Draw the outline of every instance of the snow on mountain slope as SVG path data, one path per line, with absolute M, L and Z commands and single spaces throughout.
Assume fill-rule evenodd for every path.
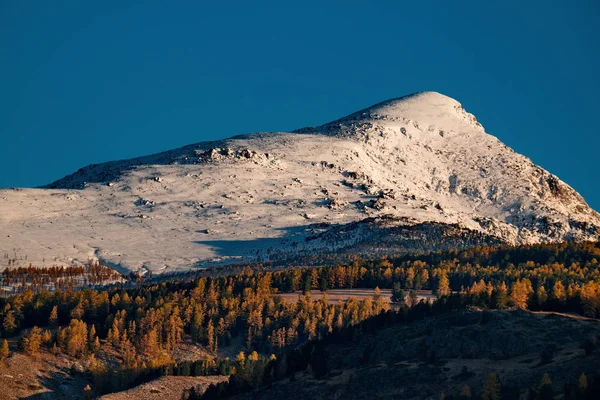
M 0 260 L 0 267 L 16 257 L 18 263 L 46 264 L 84 262 L 91 256 L 128 270 L 148 269 L 160 272 L 259 258 L 263 259 L 303 252 L 341 250 L 367 244 L 372 247 L 379 243 L 408 250 L 491 243 L 533 243 L 543 241 L 598 239 L 600 232 L 600 217 L 572 188 L 488 134 L 478 122 L 453 99 L 434 92 L 425 92 L 381 103 L 328 124 L 287 133 L 257 133 L 214 142 L 200 143 L 150 156 L 89 166 L 41 189 L 0 190 L 0 251 L 7 255 Z

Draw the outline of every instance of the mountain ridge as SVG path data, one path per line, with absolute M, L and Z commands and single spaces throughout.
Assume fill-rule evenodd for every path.
M 16 242 L 23 252 L 31 252 L 36 260 L 48 258 L 62 262 L 81 262 L 91 256 L 129 270 L 148 269 L 158 272 L 248 260 L 291 256 L 298 252 L 320 252 L 375 245 L 379 240 L 405 250 L 418 243 L 426 250 L 439 250 L 445 233 L 436 228 L 429 232 L 437 237 L 417 236 L 407 228 L 425 223 L 446 225 L 449 242 L 466 247 L 477 244 L 451 225 L 481 234 L 480 243 L 522 244 L 566 240 L 597 240 L 600 235 L 600 217 L 574 189 L 524 156 L 518 154 L 491 135 L 456 100 L 435 92 L 422 92 L 381 102 L 320 126 L 303 128 L 290 132 L 261 132 L 194 144 L 147 156 L 87 166 L 40 189 L 25 189 L 19 193 L 3 190 L 1 207 L 11 207 L 0 220 L 0 227 L 12 236 L 0 238 L 0 250 L 9 251 Z M 62 244 L 52 237 L 59 230 L 69 245 Z M 51 226 L 38 223 L 51 220 Z M 393 231 L 397 241 L 388 238 Z M 368 231 L 369 243 L 363 240 Z

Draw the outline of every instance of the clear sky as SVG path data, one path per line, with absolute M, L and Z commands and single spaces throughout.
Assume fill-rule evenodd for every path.
M 0 1 L 0 187 L 44 185 L 88 164 L 143 155 L 201 141 L 256 131 L 280 131 L 324 123 L 380 101 L 418 91 L 433 90 L 455 98 L 484 125 L 487 131 L 555 174 L 579 191 L 595 209 L 600 209 L 600 192 L 597 155 L 600 147 L 600 3 L 596 0 L 546 1 L 352 1 L 137 1 L 4 1 Z

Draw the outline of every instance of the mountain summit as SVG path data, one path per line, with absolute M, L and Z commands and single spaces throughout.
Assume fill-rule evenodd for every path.
M 449 97 L 436 92 L 422 92 L 382 102 L 338 120 L 326 125 L 351 121 L 359 121 L 367 119 L 394 121 L 405 121 L 409 120 L 418 121 L 431 121 L 448 129 L 455 127 L 459 124 L 465 122 L 465 119 L 475 121 L 474 117 L 470 114 L 466 113 L 459 102 Z
M 290 132 L 248 134 L 219 141 L 200 143 L 145 157 L 88 166 L 41 189 L 3 190 L 0 196 L 0 250 L 9 254 L 17 253 L 33 264 L 83 262 L 91 256 L 127 270 L 147 269 L 158 272 L 249 260 L 274 258 L 317 252 L 358 252 L 430 250 L 498 243 L 518 244 L 568 240 L 597 240 L 600 234 L 600 215 L 590 208 L 580 195 L 564 182 L 491 136 L 456 100 L 435 92 L 423 92 L 383 102 L 326 124 Z

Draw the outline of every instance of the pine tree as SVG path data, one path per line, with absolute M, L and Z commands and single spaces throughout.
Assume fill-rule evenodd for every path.
M 4 317 L 2 324 L 3 330 L 5 334 L 11 335 L 17 328 L 17 324 L 14 312 L 12 309 L 7 311 Z M 6 306 L 9 307 L 9 305 Z
M 201 329 L 204 318 L 204 314 L 201 306 L 196 306 L 193 314 L 190 332 L 193 340 L 197 341 L 201 341 Z
M 323 292 L 327 291 L 328 287 L 329 287 L 327 273 L 323 273 L 322 272 L 321 277 L 319 284 L 319 289 Z
M 142 339 L 142 344 L 141 348 L 147 358 L 151 360 L 154 360 L 160 357 L 161 349 L 159 341 L 158 334 L 156 328 L 154 328 L 144 335 Z
M 530 279 L 524 278 L 516 281 L 513 285 L 510 297 L 512 304 L 516 307 L 526 309 L 530 297 L 533 293 L 532 285 Z
M 5 339 L 0 347 L 0 361 L 1 361 L 8 357 L 9 353 L 9 348 L 7 340 Z
M 408 301 L 407 303 L 409 307 L 412 307 L 418 304 L 418 298 L 415 290 L 410 290 L 408 296 Z
M 34 326 L 28 334 L 24 336 L 21 340 L 22 346 L 25 352 L 30 355 L 35 357 L 39 354 L 39 350 L 41 346 L 42 342 L 42 331 L 39 327 Z
M 459 399 L 463 400 L 467 400 L 472 398 L 472 392 L 470 386 L 469 386 L 465 384 L 461 387 L 461 391 L 459 397 Z
M 121 334 L 120 333 L 117 320 L 116 317 L 113 321 L 112 326 L 109 330 L 107 338 L 110 343 L 116 348 L 118 346 Z
M 100 349 L 101 344 L 100 346 L 99 338 L 96 336 L 92 345 L 91 346 L 91 351 L 94 352 L 98 352 Z
M 65 330 L 67 334 L 66 348 L 69 355 L 76 357 L 81 357 L 86 351 L 88 347 L 88 336 L 87 325 L 82 321 L 77 320 L 73 319 L 70 324 Z
M 44 330 L 42 334 L 42 343 L 45 345 L 50 346 L 52 343 L 52 334 L 50 330 Z
M 312 282 L 311 278 L 309 274 L 306 274 L 303 287 L 303 294 L 306 294 L 311 292 L 312 288 Z
M 379 287 L 377 286 L 376 286 L 374 291 L 373 300 L 375 302 L 379 301 L 379 300 L 381 296 L 381 291 Z
M 84 314 L 84 309 L 82 304 L 81 302 L 77 304 L 75 308 L 72 309 L 70 313 L 70 317 L 73 319 L 82 319 Z
M 565 288 L 563 284 L 560 280 L 558 280 L 554 283 L 551 294 L 551 298 L 560 304 L 563 304 L 566 300 L 566 292 Z
M 236 359 L 241 368 L 243 368 L 245 364 L 246 357 L 244 352 L 242 351 L 237 355 Z
M 415 289 L 422 289 L 423 287 L 428 285 L 429 281 L 429 273 L 427 269 L 423 269 L 420 274 L 418 283 L 415 283 Z
M 48 321 L 48 325 L 52 327 L 57 327 L 59 323 L 58 318 L 58 313 L 57 306 L 54 306 L 51 311 Z
M 414 284 L 415 284 L 414 280 L 416 275 L 414 267 L 410 267 L 406 269 L 405 276 L 405 287 L 408 288 L 414 288 Z
M 593 318 L 597 318 L 600 314 L 600 284 L 593 281 L 589 281 L 582 286 L 580 294 L 583 307 L 583 315 Z
M 440 270 L 438 274 L 438 283 L 437 287 L 436 292 L 437 297 L 441 297 L 446 296 L 450 294 L 450 290 L 449 281 L 446 271 L 442 270 Z
M 405 299 L 405 293 L 400 283 L 396 282 L 394 284 L 392 289 L 391 300 L 394 303 L 404 303 Z
M 506 283 L 502 282 L 499 286 L 494 287 L 491 296 L 491 307 L 495 309 L 501 309 L 505 308 L 508 302 L 508 289 Z
M 578 388 L 581 393 L 583 393 L 587 390 L 588 386 L 588 381 L 586 376 L 585 373 L 582 372 L 578 380 Z
M 482 394 L 481 395 L 482 400 L 499 400 L 500 398 L 501 389 L 499 381 L 494 373 L 490 373 L 487 377 L 486 381 L 484 385 Z
M 319 287 L 319 272 L 317 268 L 313 268 L 310 273 L 311 289 L 315 289 Z
M 96 332 L 95 325 L 92 325 L 89 331 L 88 338 L 88 347 L 91 352 L 94 353 L 98 351 L 100 346 L 99 340 L 96 334 Z
M 210 352 L 216 352 L 215 333 L 214 325 L 211 319 L 210 319 L 208 324 L 207 331 L 207 346 Z

